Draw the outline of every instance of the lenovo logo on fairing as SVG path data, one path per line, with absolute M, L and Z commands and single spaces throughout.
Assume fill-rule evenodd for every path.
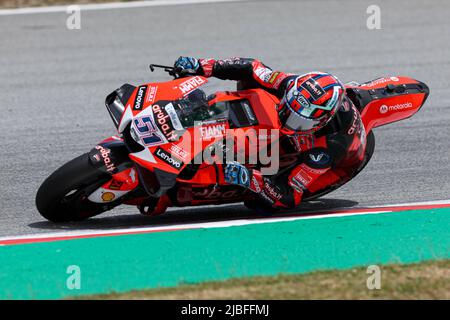
M 138 89 L 138 90 L 134 104 L 134 110 L 142 110 L 143 100 L 146 94 L 147 88 L 147 86 L 140 86 Z
M 182 161 L 177 159 L 162 149 L 158 147 L 155 153 L 156 156 L 171 166 L 176 169 L 180 169 L 182 167 L 183 163 Z

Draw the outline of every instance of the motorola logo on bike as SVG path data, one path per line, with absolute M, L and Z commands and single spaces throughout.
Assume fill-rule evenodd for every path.
M 178 170 L 183 166 L 183 162 L 180 160 L 174 157 L 164 150 L 158 147 L 156 150 L 155 154 L 158 158 L 162 160 L 168 164 L 172 167 Z
M 147 87 L 146 85 L 144 86 L 139 86 L 138 89 L 137 94 L 135 99 L 134 104 L 133 110 L 141 110 L 143 105 L 143 101 L 147 91 Z
M 413 104 L 410 102 L 405 102 L 407 103 L 402 103 L 394 105 L 386 106 L 388 105 L 382 105 L 379 110 L 381 114 L 384 114 L 388 112 L 389 111 L 401 111 L 401 110 L 413 108 Z

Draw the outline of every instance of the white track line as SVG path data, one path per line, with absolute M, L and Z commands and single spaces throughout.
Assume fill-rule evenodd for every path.
M 437 200 L 433 201 L 416 202 L 410 203 L 396 204 L 377 206 L 369 206 L 366 208 L 371 208 L 394 207 L 411 206 L 430 205 L 445 205 L 450 204 L 450 200 Z
M 76 237 L 93 235 L 93 236 L 130 234 L 172 231 L 195 229 L 200 229 L 219 228 L 241 226 L 256 224 L 261 224 L 302 220 L 306 220 L 328 218 L 334 218 L 358 215 L 367 215 L 385 213 L 387 213 L 391 211 L 371 211 L 367 212 L 346 213 L 332 214 L 327 214 L 311 216 L 302 216 L 288 217 L 253 219 L 241 219 L 213 222 L 208 222 L 188 224 L 174 225 L 170 226 L 154 227 L 129 228 L 109 230 L 90 230 L 57 232 L 41 234 L 34 234 L 0 238 L 0 242 L 11 240 L 36 239 L 41 239 L 65 237 L 71 238 Z
M 116 2 L 109 3 L 91 4 L 82 4 L 78 5 L 74 4 L 70 4 L 63 6 L 32 7 L 12 9 L 4 9 L 0 10 L 0 16 L 17 15 L 30 14 L 49 13 L 66 12 L 70 6 L 75 5 L 79 7 L 81 11 L 102 10 L 116 9 L 133 8 L 153 7 L 162 6 L 197 4 L 211 3 L 232 2 L 241 2 L 247 0 L 151 0 L 147 1 Z
M 314 215 L 314 212 L 305 213 L 305 215 L 249 219 L 241 219 L 213 222 L 206 222 L 186 224 L 179 224 L 167 226 L 146 227 L 96 230 L 80 230 L 66 231 L 38 234 L 33 234 L 5 237 L 0 237 L 0 242 L 15 240 L 40 239 L 47 239 L 63 237 L 69 239 L 74 237 L 111 235 L 148 233 L 155 232 L 173 231 L 191 229 L 214 228 L 219 228 L 268 223 L 284 222 L 300 220 L 305 220 L 329 218 L 336 218 L 360 215 L 368 215 L 394 212 L 388 209 L 384 210 L 382 208 L 405 207 L 410 207 L 428 205 L 446 205 L 450 204 L 450 200 L 443 200 L 441 201 L 433 201 L 386 205 L 361 208 L 335 209 L 339 212 L 334 214 L 332 210 L 326 212 L 322 211 Z M 380 209 L 378 210 L 364 211 L 364 209 L 371 209 Z

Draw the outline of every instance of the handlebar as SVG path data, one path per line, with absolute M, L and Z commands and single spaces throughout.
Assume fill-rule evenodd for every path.
M 189 72 L 186 70 L 184 70 L 178 71 L 175 67 L 162 65 L 156 64 L 150 64 L 149 67 L 152 73 L 153 72 L 155 71 L 155 68 L 160 68 L 162 69 L 170 75 L 174 77 L 174 79 L 196 75 L 195 73 Z

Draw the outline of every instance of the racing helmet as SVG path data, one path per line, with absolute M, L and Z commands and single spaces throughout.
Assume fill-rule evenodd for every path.
M 334 76 L 328 73 L 316 72 L 312 72 L 297 77 L 288 83 L 285 94 L 277 108 L 282 126 L 282 131 L 286 134 L 307 134 L 312 133 L 322 128 L 332 119 L 336 112 L 341 106 L 346 96 L 344 87 L 340 81 Z

